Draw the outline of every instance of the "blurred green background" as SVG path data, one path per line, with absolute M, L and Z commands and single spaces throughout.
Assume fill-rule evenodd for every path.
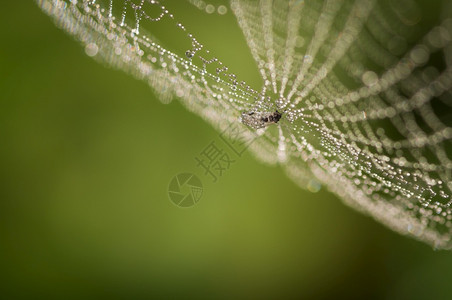
M 71 37 L 61 30 L 31 1 L 6 1 L 2 4 L 0 62 L 0 138 L 1 194 L 0 209 L 0 299 L 135 299 L 166 298 L 327 298 L 452 299 L 452 252 L 433 250 L 428 246 L 392 232 L 372 219 L 353 210 L 327 191 L 312 193 L 300 189 L 284 175 L 280 168 L 262 165 L 246 153 L 215 183 L 201 173 L 194 159 L 212 140 L 218 141 L 218 133 L 198 117 L 188 112 L 176 101 L 168 105 L 161 104 L 147 85 L 119 71 L 106 68 L 84 54 L 84 49 Z M 245 80 L 258 82 L 255 67 L 238 28 L 230 12 L 226 16 L 206 15 L 184 2 L 175 8 L 180 18 L 211 49 Z M 179 172 L 195 172 L 204 183 L 204 195 L 196 207 L 179 209 L 167 199 L 168 182 Z M 227 25 L 229 30 L 216 33 Z

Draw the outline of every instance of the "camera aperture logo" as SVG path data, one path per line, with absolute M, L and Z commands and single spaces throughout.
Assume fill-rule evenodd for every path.
M 201 180 L 195 175 L 191 173 L 181 173 L 172 178 L 168 187 L 168 191 L 169 199 L 177 206 L 182 208 L 186 208 L 191 207 L 198 203 L 203 193 L 203 186 Z

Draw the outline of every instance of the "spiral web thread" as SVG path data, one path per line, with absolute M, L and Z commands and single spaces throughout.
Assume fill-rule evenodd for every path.
M 56 20 L 57 24 L 83 43 L 87 54 L 148 82 L 164 104 L 176 96 L 191 111 L 200 115 L 219 130 L 224 130 L 229 124 L 238 122 L 243 111 L 283 111 L 283 117 L 278 124 L 257 131 L 258 137 L 249 149 L 264 162 L 280 164 L 294 181 L 302 187 L 315 190 L 320 183 L 353 207 L 372 216 L 394 230 L 426 242 L 436 248 L 451 249 L 452 207 L 452 169 L 452 95 L 452 9 L 447 0 L 427 3 L 410 0 L 391 1 L 387 0 L 267 1 L 231 1 L 228 6 L 235 15 L 245 37 L 264 83 L 260 89 L 254 89 L 242 81 L 200 43 L 161 2 L 148 0 L 36 0 L 41 8 Z M 152 26 L 171 26 L 179 35 L 167 35 L 182 40 L 187 47 L 179 49 L 168 49 L 152 35 Z M 246 140 L 256 133 L 248 127 L 238 138 Z

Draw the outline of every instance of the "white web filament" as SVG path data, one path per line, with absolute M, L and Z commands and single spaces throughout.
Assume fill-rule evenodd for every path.
M 421 1 L 410 0 L 394 1 L 357 0 L 295 1 L 279 0 L 246 1 L 232 0 L 229 7 L 220 8 L 219 14 L 230 10 L 236 17 L 264 83 L 262 87 L 252 88 L 205 48 L 162 3 L 151 0 L 37 0 L 40 7 L 57 21 L 58 25 L 81 41 L 87 54 L 149 83 L 162 101 L 166 103 L 176 96 L 191 111 L 203 117 L 219 130 L 229 123 L 244 120 L 250 131 L 264 129 L 250 149 L 258 158 L 273 163 L 279 163 L 296 183 L 311 190 L 317 190 L 320 183 L 339 196 L 344 202 L 373 217 L 394 230 L 418 239 L 438 248 L 452 248 L 452 64 L 452 7 L 444 0 L 434 7 Z M 183 49 L 168 49 L 151 34 L 146 25 L 170 24 L 190 46 Z M 282 119 L 268 121 L 277 110 L 284 111 Z M 436 16 L 435 22 L 422 19 L 423 11 Z M 200 1 L 190 1 L 194 5 L 204 8 Z

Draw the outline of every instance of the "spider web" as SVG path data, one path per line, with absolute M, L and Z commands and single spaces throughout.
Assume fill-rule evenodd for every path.
M 279 123 L 258 131 L 259 136 L 249 150 L 266 163 L 279 163 L 300 187 L 316 190 L 320 182 L 351 206 L 373 217 L 394 230 L 426 242 L 436 248 L 451 248 L 452 212 L 452 144 L 451 92 L 452 82 L 452 8 L 447 1 L 382 0 L 272 1 L 247 1 L 231 0 L 228 7 L 235 15 L 263 80 L 263 86 L 257 89 L 240 80 L 213 54 L 208 51 L 161 2 L 149 0 L 36 0 L 41 8 L 56 20 L 57 24 L 84 44 L 86 53 L 107 64 L 123 70 L 149 83 L 164 104 L 176 97 L 191 111 L 201 116 L 219 130 L 225 130 L 230 123 L 238 122 L 243 111 L 269 112 L 285 111 Z M 170 37 L 182 42 L 174 47 L 165 47 L 152 33 L 159 27 L 175 31 Z M 239 138 L 246 140 L 256 132 L 248 127 Z M 206 2 L 190 0 L 192 4 L 203 10 Z M 216 6 L 208 4 L 211 14 Z M 226 6 L 222 5 L 221 15 L 226 12 Z

